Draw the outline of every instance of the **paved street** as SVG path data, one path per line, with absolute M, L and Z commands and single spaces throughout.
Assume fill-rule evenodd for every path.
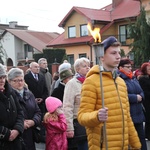
M 45 144 L 43 143 L 38 143 L 40 144 L 36 144 L 36 150 L 45 150 Z M 150 150 L 150 141 L 147 141 L 147 146 L 148 150 Z
M 147 146 L 148 150 L 150 150 L 150 141 L 147 141 Z
M 36 143 L 36 150 L 45 150 L 45 143 Z

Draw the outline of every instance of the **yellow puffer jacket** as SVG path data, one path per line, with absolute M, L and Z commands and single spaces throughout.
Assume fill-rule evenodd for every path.
M 106 130 L 108 150 L 128 150 L 128 145 L 135 149 L 140 149 L 141 145 L 132 121 L 130 115 L 128 99 L 127 94 L 126 85 L 124 81 L 119 77 L 116 77 L 114 80 L 111 72 L 102 72 L 103 96 L 104 94 L 104 104 L 108 109 L 108 119 L 106 123 Z M 99 66 L 97 65 L 92 68 L 91 69 L 87 75 L 87 77 L 83 84 L 82 88 L 81 97 L 81 102 L 80 107 L 78 113 L 78 120 L 80 124 L 86 127 L 86 130 L 88 138 L 88 142 L 89 150 L 100 150 L 100 144 L 102 142 L 102 146 L 101 150 L 105 150 L 105 141 L 102 141 L 102 127 L 104 124 L 98 120 L 97 114 L 99 109 L 102 108 L 101 91 L 100 87 L 100 83 Z

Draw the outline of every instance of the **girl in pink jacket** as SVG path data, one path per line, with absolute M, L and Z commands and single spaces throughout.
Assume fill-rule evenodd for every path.
M 63 112 L 62 107 L 62 103 L 58 98 L 52 97 L 48 97 L 45 102 L 46 106 L 46 107 L 48 111 L 45 115 L 44 118 L 43 123 L 46 129 L 46 150 L 67 150 L 67 143 L 66 130 L 67 128 L 66 119 Z

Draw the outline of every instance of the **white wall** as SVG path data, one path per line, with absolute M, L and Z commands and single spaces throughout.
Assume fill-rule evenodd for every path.
M 8 32 L 3 36 L 3 38 L 1 40 L 2 45 L 5 50 L 9 59 L 10 57 L 13 61 L 14 64 L 15 62 L 14 63 L 15 59 L 15 51 L 14 40 L 14 36 Z

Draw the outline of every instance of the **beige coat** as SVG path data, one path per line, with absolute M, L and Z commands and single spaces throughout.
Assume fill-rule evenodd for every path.
M 67 82 L 66 86 L 65 87 L 63 101 L 63 107 L 64 113 L 66 117 L 67 123 L 67 131 L 71 131 L 74 130 L 73 123 L 73 119 L 76 119 L 77 117 L 77 115 L 80 103 L 80 97 L 81 93 L 82 83 L 75 78 L 77 77 L 75 77 L 73 78 Z

